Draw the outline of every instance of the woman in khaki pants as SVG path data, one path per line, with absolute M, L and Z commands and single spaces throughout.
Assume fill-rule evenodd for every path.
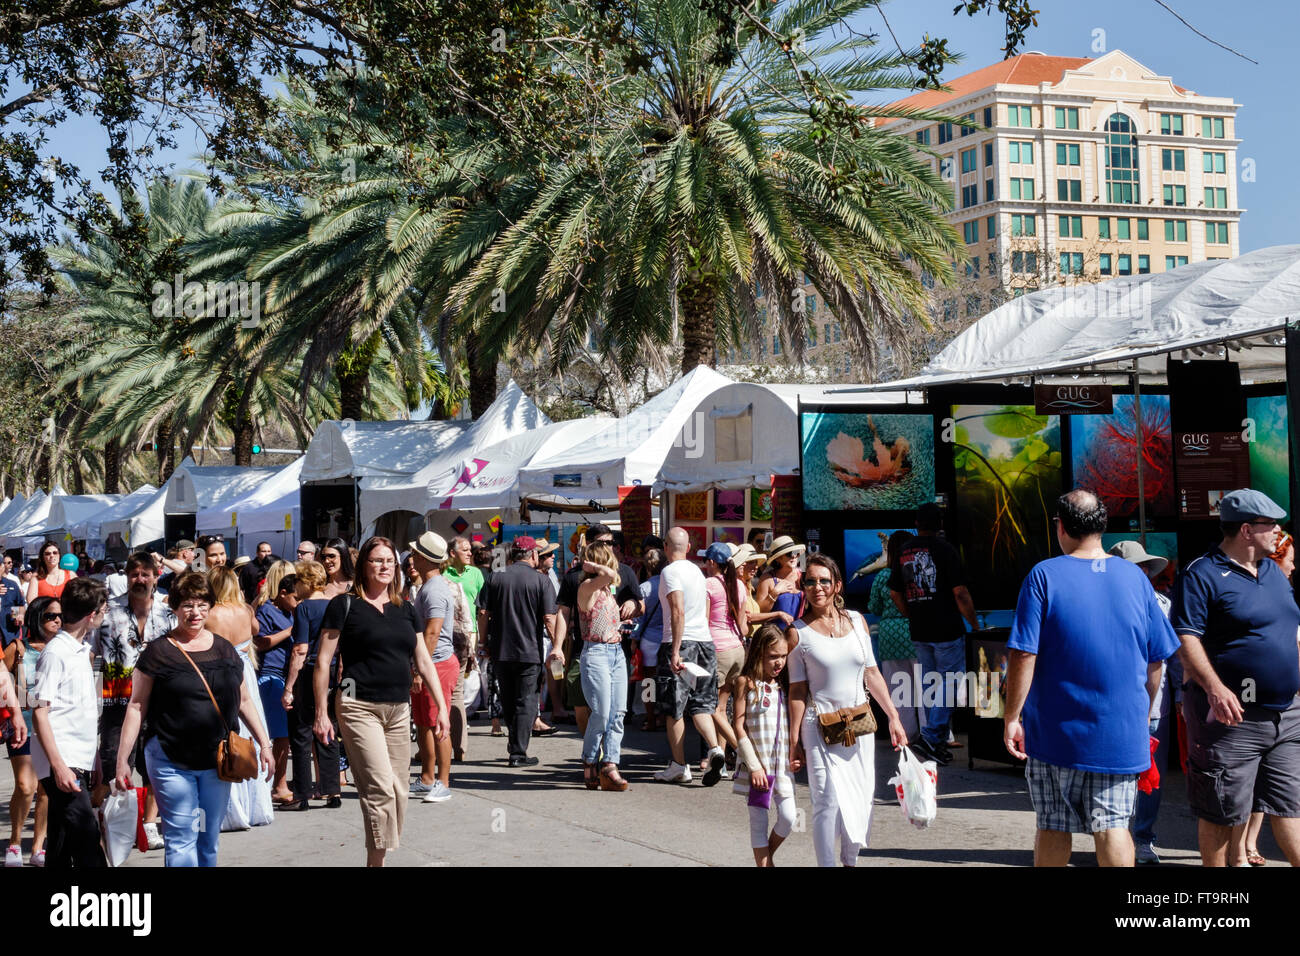
M 314 733 L 327 744 L 334 734 L 326 706 L 331 665 L 336 650 L 342 655 L 343 670 L 336 700 L 338 722 L 360 798 L 366 830 L 367 866 L 383 866 L 386 852 L 399 846 L 409 787 L 410 737 L 410 692 L 413 665 L 428 687 L 436 685 L 437 676 L 424 640 L 419 640 L 420 623 L 412 603 L 402 601 L 397 573 L 397 552 L 388 538 L 372 537 L 363 544 L 358 556 L 354 587 L 330 600 L 323 619 L 314 675 L 317 705 Z M 448 734 L 447 708 L 440 708 L 435 735 L 440 740 Z

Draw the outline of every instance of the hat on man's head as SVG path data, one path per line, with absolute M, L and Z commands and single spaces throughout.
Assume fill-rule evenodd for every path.
M 559 550 L 560 546 L 558 542 L 554 543 L 550 543 L 544 538 L 535 541 L 539 557 L 545 557 Z
M 698 556 L 712 560 L 721 567 L 730 561 L 736 550 L 735 546 L 726 542 L 714 542 L 706 549 L 697 552 Z
M 448 546 L 446 540 L 435 532 L 429 531 L 424 533 L 414 542 L 410 542 L 408 546 L 413 554 L 418 554 L 422 557 L 436 564 L 445 561 L 448 555 Z
M 1253 519 L 1270 519 L 1279 521 L 1286 517 L 1286 512 L 1265 494 L 1253 489 L 1240 489 L 1227 493 L 1219 502 L 1220 521 L 1225 522 L 1244 522 Z
M 767 554 L 768 563 L 773 563 L 779 558 L 787 554 L 798 554 L 806 550 L 805 545 L 797 542 L 787 534 L 774 539 Z
M 236 557 L 232 566 L 234 568 L 239 568 L 252 562 L 251 559 L 248 555 L 241 555 Z
M 1149 554 L 1138 541 L 1126 540 L 1118 542 L 1109 549 L 1110 554 L 1141 566 L 1151 574 L 1159 574 L 1169 564 L 1168 559 L 1160 556 Z
M 196 546 L 195 542 L 189 539 L 182 539 L 177 542 L 176 543 L 175 547 L 179 549 L 194 549 Z
M 513 545 L 514 548 L 525 551 L 531 551 L 536 550 L 538 543 L 532 536 L 525 535 L 514 538 Z

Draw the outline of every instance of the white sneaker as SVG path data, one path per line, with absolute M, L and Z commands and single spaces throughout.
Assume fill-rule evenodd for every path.
M 148 850 L 155 850 L 164 847 L 164 841 L 159 831 L 157 822 L 147 822 L 142 825 L 146 837 Z
M 42 849 L 33 853 L 30 859 L 30 865 L 37 867 L 44 867 L 46 859 L 46 850 Z
M 654 777 L 657 782 L 674 782 L 688 784 L 692 782 L 692 774 L 689 766 L 670 760 L 668 767 L 655 773 Z
M 5 868 L 16 867 L 21 868 L 24 864 L 21 846 L 9 845 L 6 850 L 4 865 Z
M 443 784 L 439 781 L 435 781 L 430 787 L 423 797 L 421 802 L 428 803 L 436 803 L 445 802 L 451 799 L 452 795 L 451 789 Z
M 708 752 L 709 768 L 705 773 L 702 782 L 705 787 L 712 787 L 719 782 L 725 769 L 725 755 L 722 747 L 714 747 Z

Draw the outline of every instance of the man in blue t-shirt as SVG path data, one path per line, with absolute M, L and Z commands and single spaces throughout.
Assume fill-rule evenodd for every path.
M 1246 824 L 1253 807 L 1272 816 L 1273 835 L 1292 865 L 1300 865 L 1300 674 L 1300 651 L 1297 647 L 1300 613 L 1288 578 L 1269 557 L 1275 549 L 1283 510 L 1263 493 L 1245 488 L 1225 495 L 1219 503 L 1223 542 L 1187 566 L 1174 593 L 1172 623 L 1182 643 L 1181 657 L 1189 680 L 1182 703 L 1188 734 L 1188 790 L 1190 806 L 1197 817 L 1199 849 L 1205 866 L 1227 866 L 1227 846 Z
M 1036 815 L 1035 866 L 1066 866 L 1070 857 L 1072 832 L 1093 834 L 1099 866 L 1133 866 L 1135 845 L 1128 827 L 1136 806 L 1137 776 L 1151 766 L 1148 716 L 1162 672 L 1162 662 L 1179 650 L 1177 639 L 1144 573 L 1135 565 L 1107 553 L 1100 540 L 1107 524 L 1107 510 L 1094 493 L 1077 488 L 1057 500 L 1056 531 L 1063 555 L 1036 564 L 1022 586 L 1011 633 L 1004 743 L 1013 756 L 1027 760 L 1026 775 Z

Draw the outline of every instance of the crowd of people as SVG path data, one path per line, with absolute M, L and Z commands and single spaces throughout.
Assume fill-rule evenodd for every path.
M 0 595 L 6 666 L 0 675 L 14 785 L 6 866 L 22 866 L 22 829 L 35 809 L 31 865 L 104 866 L 95 807 L 113 787 L 145 786 L 144 833 L 169 866 L 216 865 L 221 831 L 268 825 L 278 810 L 338 809 L 344 787 L 354 785 L 364 824 L 367 865 L 379 866 L 400 845 L 408 799 L 441 804 L 453 798 L 453 765 L 467 758 L 469 720 L 481 709 L 504 741 L 507 768 L 533 767 L 530 740 L 575 725 L 583 787 L 611 793 L 651 784 L 714 786 L 726 778 L 746 801 L 754 861 L 765 868 L 796 827 L 796 775 L 805 771 L 817 864 L 854 866 L 870 838 L 876 783 L 875 713 L 883 718 L 882 738 L 942 767 L 953 759 L 952 694 L 896 700 L 893 692 L 913 671 L 947 689 L 964 683 L 967 633 L 982 627 L 938 505 L 923 505 L 911 531 L 897 531 L 886 541 L 863 613 L 845 605 L 845 577 L 837 562 L 785 535 L 695 549 L 683 527 L 643 540 L 634 570 L 620 533 L 600 524 L 587 527 L 570 567 L 555 567 L 559 544 L 523 535 L 500 551 L 428 531 L 404 547 L 374 536 L 355 551 L 340 539 L 300 542 L 293 562 L 274 557 L 269 543 L 228 567 L 223 540 L 180 541 L 167 555 L 139 552 L 99 575 L 48 542 L 23 580 L 6 565 Z M 1188 795 L 1206 865 L 1260 865 L 1257 837 L 1266 815 L 1286 859 L 1300 864 L 1300 613 L 1291 588 L 1294 542 L 1278 528 L 1283 511 L 1259 491 L 1234 491 L 1220 501 L 1223 541 L 1183 571 L 1169 596 L 1152 587 L 1165 562 L 1133 540 L 1102 548 L 1108 515 L 1097 495 L 1077 489 L 1058 500 L 1055 519 L 1060 555 L 1036 565 L 1023 584 L 1009 637 L 1004 714 L 1006 749 L 1024 762 L 1037 827 L 1035 863 L 1064 865 L 1075 832 L 1092 834 L 1103 866 L 1159 862 L 1154 831 L 1161 790 L 1139 782 L 1166 765 L 1175 725 L 1186 742 Z M 639 708 L 642 731 L 665 733 L 668 765 L 638 781 L 622 771 L 625 723 Z M 251 743 L 252 770 L 230 771 L 236 735 Z M 699 762 L 687 756 L 687 726 L 699 737 Z

